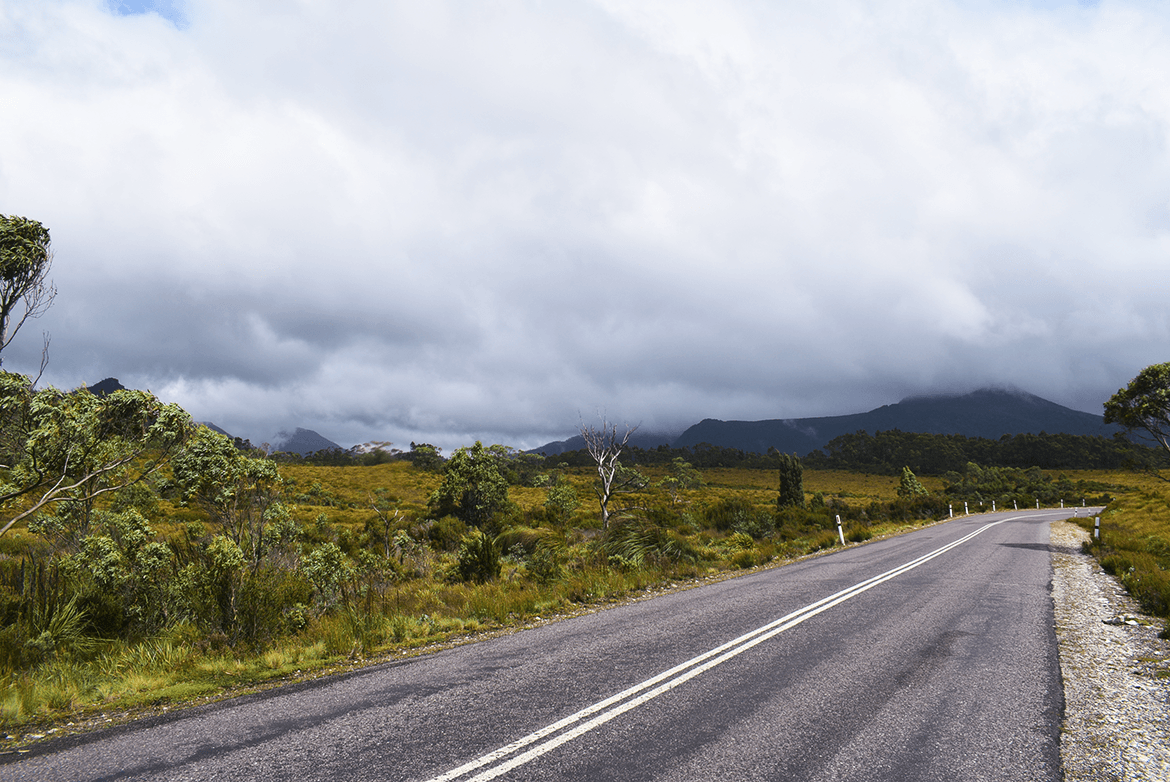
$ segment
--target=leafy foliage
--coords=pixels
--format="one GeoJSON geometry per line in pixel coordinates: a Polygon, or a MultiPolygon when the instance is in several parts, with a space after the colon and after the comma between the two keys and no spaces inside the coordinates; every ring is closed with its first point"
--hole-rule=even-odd
{"type": "Polygon", "coordinates": [[[52,263],[49,230],[36,220],[0,214],[0,355],[28,319],[38,317],[50,306],[56,294],[55,288],[45,280],[52,263]]]}
{"type": "Polygon", "coordinates": [[[669,474],[659,482],[659,486],[667,491],[670,496],[672,503],[679,503],[683,491],[696,489],[702,486],[702,475],[688,462],[679,456],[672,459],[669,474]]]}
{"type": "Polygon", "coordinates": [[[70,504],[83,532],[89,525],[95,499],[142,481],[180,454],[194,429],[189,415],[177,405],[165,405],[147,392],[122,390],[98,398],[84,389],[65,394],[52,388],[36,391],[27,377],[0,371],[0,417],[5,423],[0,451],[5,461],[0,464],[0,503],[31,497],[23,506],[18,506],[0,532],[5,533],[18,521],[57,503],[70,504]]]}
{"type": "Polygon", "coordinates": [[[794,507],[804,508],[805,504],[803,485],[803,466],[800,460],[795,455],[782,454],[778,455],[779,470],[779,493],[777,499],[777,508],[794,507]]]}
{"type": "Polygon", "coordinates": [[[991,503],[994,499],[1002,509],[1014,501],[1022,507],[1038,502],[1042,505],[1051,506],[1063,501],[1085,498],[1097,493],[1095,500],[1107,501],[1109,497],[1103,496],[1108,487],[1102,484],[1084,480],[1072,481],[1063,476],[1054,478],[1035,467],[1023,470],[1017,468],[985,467],[970,462],[961,473],[949,473],[945,478],[947,496],[952,499],[991,503]]]}
{"type": "Polygon", "coordinates": [[[553,511],[560,520],[566,520],[581,504],[576,490],[572,483],[565,481],[561,481],[547,488],[547,496],[545,502],[545,507],[553,511]]]}
{"type": "Polygon", "coordinates": [[[271,538],[265,534],[265,528],[272,515],[282,513],[276,506],[281,480],[275,464],[272,460],[250,457],[239,451],[228,438],[205,427],[200,427],[195,437],[173,464],[174,478],[184,500],[195,502],[205,510],[212,522],[219,524],[234,543],[245,551],[249,561],[258,566],[271,538]]]}
{"type": "Polygon", "coordinates": [[[475,529],[466,535],[461,543],[457,561],[457,573],[461,580],[482,583],[496,579],[501,572],[501,552],[495,540],[481,529],[475,529]]]}
{"type": "Polygon", "coordinates": [[[495,514],[503,509],[508,499],[508,483],[500,474],[495,458],[478,440],[471,449],[458,448],[445,465],[443,481],[429,501],[434,516],[453,515],[472,526],[479,527],[487,525],[495,514]]]}
{"type": "Polygon", "coordinates": [[[417,443],[411,442],[410,450],[406,457],[418,469],[430,472],[440,472],[443,468],[444,460],[441,454],[441,449],[428,443],[417,443]]]}
{"type": "MultiPolygon", "coordinates": [[[[1165,453],[1170,453],[1170,362],[1145,367],[1125,388],[1121,389],[1105,403],[1105,422],[1123,425],[1128,438],[1156,445],[1165,453]]],[[[1157,477],[1162,477],[1158,469],[1150,469],[1149,472],[1157,477]]]]}
{"type": "Polygon", "coordinates": [[[917,478],[907,465],[903,469],[900,484],[898,491],[898,497],[911,498],[930,494],[917,478]]]}

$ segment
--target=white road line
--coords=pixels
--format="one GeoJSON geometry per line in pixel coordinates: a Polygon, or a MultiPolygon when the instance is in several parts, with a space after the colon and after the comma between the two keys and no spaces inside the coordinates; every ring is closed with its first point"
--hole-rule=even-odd
{"type": "Polygon", "coordinates": [[[498,749],[432,779],[427,782],[449,782],[507,757],[554,734],[559,734],[495,767],[469,778],[466,782],[485,782],[528,762],[628,711],[633,709],[790,628],[794,627],[826,610],[919,566],[968,541],[990,528],[1009,520],[1017,520],[1049,514],[1028,514],[989,523],[961,538],[916,559],[826,597],[689,660],[498,749]],[[558,733],[576,723],[573,729],[558,733]]]}

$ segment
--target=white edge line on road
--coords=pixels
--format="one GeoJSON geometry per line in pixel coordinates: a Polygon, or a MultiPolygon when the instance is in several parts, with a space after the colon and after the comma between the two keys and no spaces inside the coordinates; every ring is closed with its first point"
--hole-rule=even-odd
{"type": "Polygon", "coordinates": [[[432,779],[427,782],[448,782],[502,759],[575,723],[581,724],[499,765],[471,778],[466,782],[485,782],[522,765],[701,674],[755,646],[823,612],[884,582],[903,574],[964,543],[990,528],[1009,520],[1019,520],[1047,514],[1026,514],[989,523],[954,541],[916,559],[826,597],[689,660],[513,742],[432,779]],[[604,713],[582,722],[598,712],[604,713]],[[654,687],[635,698],[631,697],[654,687]]]}

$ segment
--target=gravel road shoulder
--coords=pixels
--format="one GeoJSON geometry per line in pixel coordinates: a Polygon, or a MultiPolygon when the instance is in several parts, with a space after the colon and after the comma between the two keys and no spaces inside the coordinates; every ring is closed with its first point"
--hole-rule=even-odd
{"type": "Polygon", "coordinates": [[[1081,552],[1081,542],[1088,539],[1088,532],[1069,522],[1053,522],[1050,539],[1053,563],[1053,595],[1065,699],[1065,715],[1062,727],[1062,759],[1067,782],[1122,782],[1170,779],[1170,641],[1157,638],[1161,622],[1144,615],[1117,581],[1103,571],[1093,558],[1081,552]]]}

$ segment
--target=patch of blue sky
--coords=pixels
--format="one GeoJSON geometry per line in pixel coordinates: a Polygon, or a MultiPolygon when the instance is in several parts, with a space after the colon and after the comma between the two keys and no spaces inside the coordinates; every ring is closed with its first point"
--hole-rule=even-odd
{"type": "Polygon", "coordinates": [[[186,27],[188,23],[184,11],[185,3],[181,0],[107,0],[107,4],[111,12],[117,15],[126,16],[140,14],[154,13],[172,22],[177,28],[182,29],[186,27]]]}

